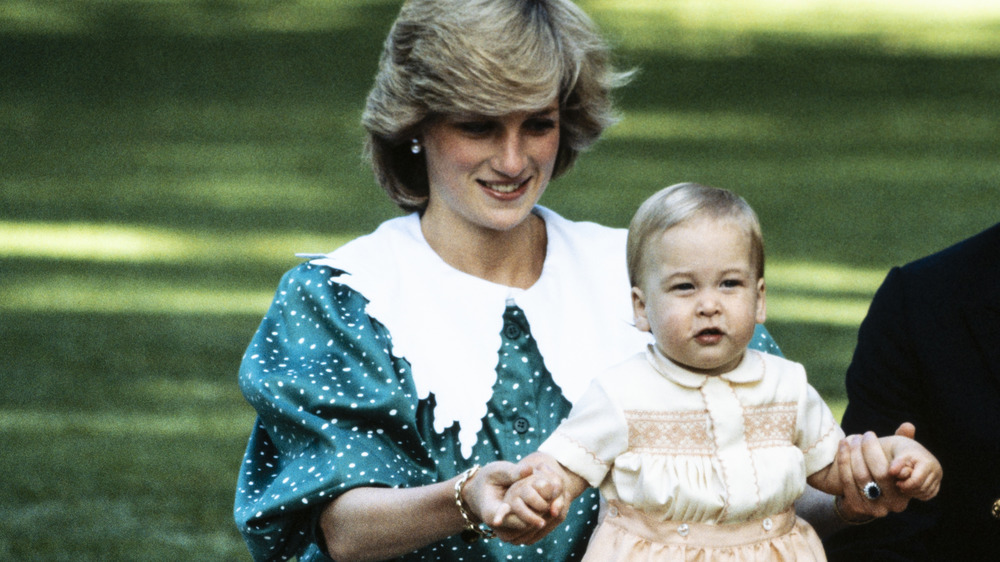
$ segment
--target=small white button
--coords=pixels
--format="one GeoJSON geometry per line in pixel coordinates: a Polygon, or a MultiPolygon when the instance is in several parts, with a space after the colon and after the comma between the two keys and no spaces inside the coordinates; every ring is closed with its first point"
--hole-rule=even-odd
{"type": "Polygon", "coordinates": [[[612,517],[616,517],[620,514],[616,506],[611,506],[608,511],[608,516],[612,517]]]}
{"type": "Polygon", "coordinates": [[[690,531],[689,525],[685,523],[680,525],[677,530],[678,534],[682,537],[687,537],[690,531]]]}
{"type": "Polygon", "coordinates": [[[771,531],[773,527],[773,523],[771,519],[772,518],[765,518],[762,523],[762,526],[765,531],[771,531]]]}

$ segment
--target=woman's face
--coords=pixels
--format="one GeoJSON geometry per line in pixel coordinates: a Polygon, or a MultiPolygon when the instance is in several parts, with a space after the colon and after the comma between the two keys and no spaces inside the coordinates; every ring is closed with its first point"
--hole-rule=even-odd
{"type": "Polygon", "coordinates": [[[478,115],[449,115],[433,121],[423,129],[422,142],[426,152],[429,186],[429,201],[422,220],[441,222],[452,232],[484,229],[496,231],[507,231],[521,224],[542,195],[551,177],[559,147],[560,131],[558,102],[554,101],[539,111],[516,112],[498,117],[478,115]]]}

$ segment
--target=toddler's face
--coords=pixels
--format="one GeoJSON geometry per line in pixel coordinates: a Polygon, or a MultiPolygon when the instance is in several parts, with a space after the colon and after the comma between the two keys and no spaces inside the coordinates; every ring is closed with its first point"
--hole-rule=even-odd
{"type": "Polygon", "coordinates": [[[660,351],[673,361],[693,371],[714,375],[730,371],[738,364],[754,332],[755,324],[765,321],[765,285],[750,262],[751,250],[749,235],[734,221],[709,217],[695,217],[670,228],[648,244],[645,271],[641,272],[640,286],[633,289],[633,304],[636,324],[639,329],[652,332],[660,351]]]}

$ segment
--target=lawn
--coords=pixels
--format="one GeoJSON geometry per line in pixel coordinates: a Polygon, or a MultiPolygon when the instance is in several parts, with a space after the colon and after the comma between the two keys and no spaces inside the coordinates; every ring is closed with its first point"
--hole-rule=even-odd
{"type": "MultiPolygon", "coordinates": [[[[398,213],[375,185],[361,158],[359,115],[377,60],[380,43],[400,3],[382,0],[298,1],[0,0],[0,475],[0,560],[249,559],[230,518],[235,479],[253,415],[235,387],[239,361],[283,271],[296,264],[295,252],[327,251],[398,213]]],[[[888,269],[944,247],[1000,221],[1000,120],[1000,9],[988,2],[846,2],[752,0],[733,12],[724,1],[581,1],[613,38],[622,64],[640,69],[635,81],[618,95],[624,120],[543,197],[544,204],[571,218],[624,226],[639,202],[658,187],[689,180],[731,188],[745,196],[761,215],[768,253],[769,327],[788,356],[805,364],[813,383],[839,412],[844,406],[843,377],[867,303],[888,269]]]]}

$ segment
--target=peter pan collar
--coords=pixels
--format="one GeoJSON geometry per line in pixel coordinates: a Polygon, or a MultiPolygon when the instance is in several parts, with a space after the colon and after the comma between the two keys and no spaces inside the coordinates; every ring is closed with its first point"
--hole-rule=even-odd
{"type": "Polygon", "coordinates": [[[419,399],[435,395],[434,428],[439,433],[458,421],[462,453],[469,458],[495,385],[504,310],[511,303],[523,310],[544,363],[570,403],[582,394],[595,374],[644,348],[649,336],[632,327],[630,295],[625,262],[625,231],[589,223],[569,221],[540,206],[533,211],[545,220],[548,238],[542,274],[533,286],[524,290],[496,284],[459,271],[442,260],[425,241],[417,213],[384,222],[375,232],[354,240],[313,263],[345,271],[336,281],[352,287],[368,300],[366,312],[387,327],[391,335],[394,355],[408,360],[419,399]]]}
{"type": "Polygon", "coordinates": [[[699,389],[706,383],[709,378],[719,378],[731,384],[747,384],[759,382],[764,377],[764,362],[758,351],[750,349],[746,350],[742,359],[735,369],[722,375],[712,376],[692,372],[678,365],[666,357],[655,344],[648,344],[646,352],[647,359],[657,372],[669,380],[683,387],[694,389],[699,389]]]}

